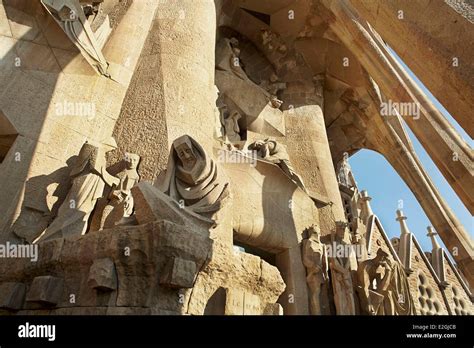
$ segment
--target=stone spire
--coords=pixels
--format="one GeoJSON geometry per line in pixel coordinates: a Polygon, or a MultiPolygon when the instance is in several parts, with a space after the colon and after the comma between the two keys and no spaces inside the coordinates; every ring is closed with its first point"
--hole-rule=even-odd
{"type": "Polygon", "coordinates": [[[437,241],[436,237],[435,236],[439,234],[434,230],[435,229],[431,226],[428,226],[427,229],[428,231],[427,236],[430,237],[432,245],[432,251],[437,250],[441,248],[437,241]]]}
{"type": "Polygon", "coordinates": [[[400,223],[401,235],[409,234],[410,232],[406,223],[407,217],[405,216],[404,215],[403,211],[399,209],[399,210],[396,211],[397,216],[396,221],[398,221],[400,223]]]}
{"type": "Polygon", "coordinates": [[[413,242],[412,235],[406,223],[407,217],[404,215],[402,210],[397,210],[396,213],[397,216],[396,219],[400,224],[401,233],[400,237],[400,241],[398,251],[399,258],[404,267],[405,271],[409,274],[413,272],[411,260],[412,253],[413,247],[413,242]]]}
{"type": "Polygon", "coordinates": [[[439,277],[441,287],[445,287],[449,285],[447,281],[446,276],[445,260],[444,251],[441,247],[437,241],[436,236],[438,234],[433,227],[429,226],[427,228],[428,231],[427,236],[430,237],[432,245],[431,260],[430,260],[434,270],[439,277]]]}
{"type": "Polygon", "coordinates": [[[368,194],[367,190],[362,190],[361,193],[362,206],[362,210],[361,215],[364,222],[366,224],[368,223],[368,219],[373,215],[373,212],[370,205],[370,200],[372,199],[368,194]]]}

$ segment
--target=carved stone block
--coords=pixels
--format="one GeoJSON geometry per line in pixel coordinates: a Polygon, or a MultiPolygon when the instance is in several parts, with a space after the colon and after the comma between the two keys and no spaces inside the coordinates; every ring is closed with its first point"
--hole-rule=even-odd
{"type": "Polygon", "coordinates": [[[259,315],[261,314],[260,305],[260,299],[258,296],[251,293],[246,292],[244,295],[244,315],[259,315]]]}
{"type": "Polygon", "coordinates": [[[278,303],[267,303],[263,311],[263,315],[282,315],[284,314],[283,307],[278,303]]]}
{"type": "Polygon", "coordinates": [[[114,263],[110,258],[96,259],[90,268],[88,280],[88,285],[93,288],[97,290],[106,291],[112,291],[117,289],[117,276],[114,263]]]}
{"type": "Polygon", "coordinates": [[[243,291],[239,289],[226,289],[226,294],[225,315],[261,315],[260,302],[260,298],[254,294],[243,291]]]}
{"type": "Polygon", "coordinates": [[[52,276],[39,276],[34,278],[30,288],[27,295],[27,302],[31,302],[40,304],[48,306],[54,306],[58,304],[62,295],[64,282],[63,283],[63,279],[52,276]]]}
{"type": "Polygon", "coordinates": [[[243,315],[244,313],[244,297],[245,295],[243,291],[238,289],[226,289],[225,315],[243,315]]]}
{"type": "Polygon", "coordinates": [[[17,310],[21,309],[25,297],[26,289],[25,285],[23,283],[11,282],[7,282],[0,285],[0,308],[13,310],[17,310]]]}
{"type": "Polygon", "coordinates": [[[177,257],[173,257],[166,265],[164,271],[160,279],[160,284],[167,287],[176,288],[192,288],[197,271],[196,265],[194,261],[187,260],[177,257]]]}
{"type": "Polygon", "coordinates": [[[135,205],[136,217],[138,224],[144,224],[153,221],[162,219],[172,221],[177,224],[183,225],[184,221],[181,216],[182,214],[178,206],[166,195],[149,183],[145,182],[141,182],[131,190],[135,201],[135,205]]]}

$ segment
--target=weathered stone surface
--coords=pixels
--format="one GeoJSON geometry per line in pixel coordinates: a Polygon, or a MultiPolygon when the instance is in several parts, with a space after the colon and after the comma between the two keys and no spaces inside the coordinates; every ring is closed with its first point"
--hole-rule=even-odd
{"type": "MultiPolygon", "coordinates": [[[[10,229],[20,214],[16,207],[38,197],[48,202],[49,209],[59,199],[54,194],[54,183],[67,184],[67,173],[57,174],[77,152],[86,138],[99,141],[111,135],[130,81],[123,78],[122,85],[106,77],[97,76],[91,68],[87,71],[81,61],[76,62],[79,52],[38,0],[28,4],[23,1],[0,3],[0,50],[2,58],[0,65],[0,83],[3,87],[0,96],[0,108],[9,115],[22,136],[4,161],[0,175],[1,181],[10,183],[0,188],[0,196],[4,203],[0,207],[0,240],[13,240],[10,229]],[[82,114],[75,109],[68,112],[57,112],[64,103],[70,103],[74,106],[90,106],[94,112],[88,115],[82,114]],[[42,177],[44,182],[33,195],[24,195],[24,184],[42,177]],[[15,153],[21,153],[21,161],[15,161],[15,153]],[[64,145],[61,139],[68,139],[68,146],[64,145]],[[14,30],[16,39],[11,38],[14,30]]],[[[114,23],[114,29],[102,51],[109,62],[128,72],[131,77],[141,52],[157,3],[151,0],[133,2],[118,23],[114,23]],[[128,40],[130,44],[124,45],[122,39],[128,40]]],[[[23,221],[35,221],[24,216],[23,221]]]]}
{"type": "Polygon", "coordinates": [[[63,292],[63,288],[64,284],[63,279],[57,277],[49,276],[39,276],[34,278],[29,290],[28,291],[26,301],[29,302],[47,306],[54,306],[58,304],[61,299],[63,292]]]}
{"type": "Polygon", "coordinates": [[[113,261],[109,258],[104,258],[95,260],[90,269],[88,281],[89,286],[95,289],[103,291],[112,291],[117,289],[117,277],[113,261]]]}
{"type": "Polygon", "coordinates": [[[22,308],[23,302],[25,297],[26,289],[25,285],[23,283],[8,282],[0,284],[0,308],[14,310],[18,310],[22,308]]]}
{"type": "MultiPolygon", "coordinates": [[[[244,314],[244,295],[240,295],[240,292],[258,296],[261,303],[275,303],[286,287],[277,268],[262,260],[257,256],[241,252],[236,252],[219,242],[214,242],[212,257],[198,275],[190,297],[187,309],[187,314],[201,314],[208,313],[209,307],[221,306],[230,309],[220,312],[212,310],[210,314],[222,314],[238,312],[237,314],[244,314]],[[232,299],[234,289],[236,293],[236,300],[232,299]],[[230,296],[225,295],[230,291],[230,296]]],[[[255,298],[249,297],[249,312],[257,308],[255,298]]],[[[258,308],[260,315],[264,308],[258,308]]]]}
{"type": "Polygon", "coordinates": [[[261,304],[260,299],[259,297],[253,294],[246,292],[244,295],[244,315],[258,315],[262,314],[261,304]]]}
{"type": "Polygon", "coordinates": [[[146,182],[142,182],[132,189],[132,193],[135,199],[136,217],[139,224],[142,224],[162,219],[168,220],[178,224],[184,224],[184,220],[181,216],[177,202],[174,201],[151,184],[146,182]]]}
{"type": "Polygon", "coordinates": [[[175,257],[169,260],[160,278],[160,283],[161,285],[173,288],[192,288],[197,272],[196,263],[193,261],[183,259],[178,257],[175,257]]]}
{"type": "Polygon", "coordinates": [[[267,304],[264,309],[263,312],[264,315],[283,315],[284,313],[283,308],[280,303],[275,303],[273,304],[267,304]]]}
{"type": "Polygon", "coordinates": [[[260,298],[254,294],[235,288],[230,288],[225,291],[226,296],[225,309],[225,315],[258,315],[263,314],[261,307],[260,298]]]}
{"type": "Polygon", "coordinates": [[[245,294],[244,291],[238,289],[234,289],[226,289],[225,294],[226,294],[225,311],[225,315],[244,315],[244,298],[245,294]]]}
{"type": "MultiPolygon", "coordinates": [[[[469,236],[423,168],[404,126],[406,122],[469,211],[474,209],[472,177],[472,149],[389,50],[389,44],[449,110],[469,110],[473,88],[472,35],[473,10],[466,1],[390,1],[275,0],[253,1],[229,0],[103,0],[91,5],[75,0],[61,1],[80,10],[77,18],[67,18],[60,10],[61,0],[0,0],[0,183],[0,242],[33,243],[43,231],[50,229],[57,239],[38,242],[39,260],[3,257],[0,263],[0,315],[204,315],[408,314],[470,314],[473,310],[474,256],[469,236]],[[347,159],[362,148],[380,152],[407,183],[449,250],[434,245],[431,252],[422,251],[414,236],[404,232],[393,249],[364,192],[360,192],[347,159]],[[137,154],[126,172],[119,172],[120,182],[109,181],[110,193],[102,187],[108,169],[130,151],[137,154]],[[119,148],[107,156],[94,153],[75,159],[86,140],[102,148],[113,134],[119,148]],[[414,107],[413,112],[390,106],[394,100],[414,107]],[[412,46],[436,50],[402,50],[410,36],[412,46]],[[310,226],[320,231],[320,238],[310,237],[310,226]],[[329,246],[345,249],[336,257],[329,246]],[[140,175],[145,181],[130,191],[140,175]],[[451,251],[457,265],[452,264],[447,251],[451,251]],[[437,11],[443,14],[430,21],[437,11]],[[91,165],[100,158],[101,166],[91,165]]],[[[472,131],[467,111],[452,115],[470,135],[472,131]]]]}

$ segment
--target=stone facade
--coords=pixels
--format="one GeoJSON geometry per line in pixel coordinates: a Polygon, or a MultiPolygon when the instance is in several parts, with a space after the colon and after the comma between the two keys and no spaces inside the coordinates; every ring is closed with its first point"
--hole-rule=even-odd
{"type": "Polygon", "coordinates": [[[474,45],[460,42],[460,35],[473,36],[466,28],[473,14],[453,10],[450,2],[431,4],[422,12],[417,3],[361,1],[127,0],[0,0],[0,314],[167,315],[473,315],[474,254],[471,237],[459,222],[419,161],[405,129],[408,125],[468,209],[473,209],[472,150],[418,87],[387,47],[393,47],[471,135],[466,110],[472,110],[472,65],[447,69],[442,63],[456,53],[462,63],[472,57],[474,45]],[[400,238],[389,239],[378,217],[372,212],[368,191],[360,191],[347,159],[361,148],[382,153],[415,194],[433,226],[428,232],[434,248],[423,252],[400,210],[396,216],[401,225],[400,238]],[[380,107],[395,100],[418,105],[418,114],[385,115],[380,107]],[[393,17],[398,7],[409,19],[407,26],[393,17]],[[417,46],[413,51],[400,48],[409,36],[417,46]],[[458,251],[451,254],[437,245],[435,229],[449,250],[458,251]],[[450,23],[430,18],[437,10],[445,14],[450,23]]]}

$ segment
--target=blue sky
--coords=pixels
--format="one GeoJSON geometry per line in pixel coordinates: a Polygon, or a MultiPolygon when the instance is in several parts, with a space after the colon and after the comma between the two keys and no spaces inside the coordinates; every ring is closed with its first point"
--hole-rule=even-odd
{"type": "MultiPolygon", "coordinates": [[[[425,251],[431,250],[431,243],[427,235],[426,226],[432,225],[423,210],[408,187],[381,154],[368,150],[362,150],[348,159],[360,190],[366,189],[372,198],[371,205],[374,212],[380,219],[389,237],[399,236],[400,232],[399,224],[395,219],[400,199],[403,203],[403,211],[408,218],[407,223],[412,233],[414,233],[425,251]]],[[[427,172],[446,201],[472,238],[474,234],[474,219],[457,196],[422,146],[407,126],[406,128],[413,143],[415,150],[427,172]]],[[[472,148],[474,143],[471,139],[444,108],[400,59],[396,54],[394,54],[426,94],[472,148]]]]}

